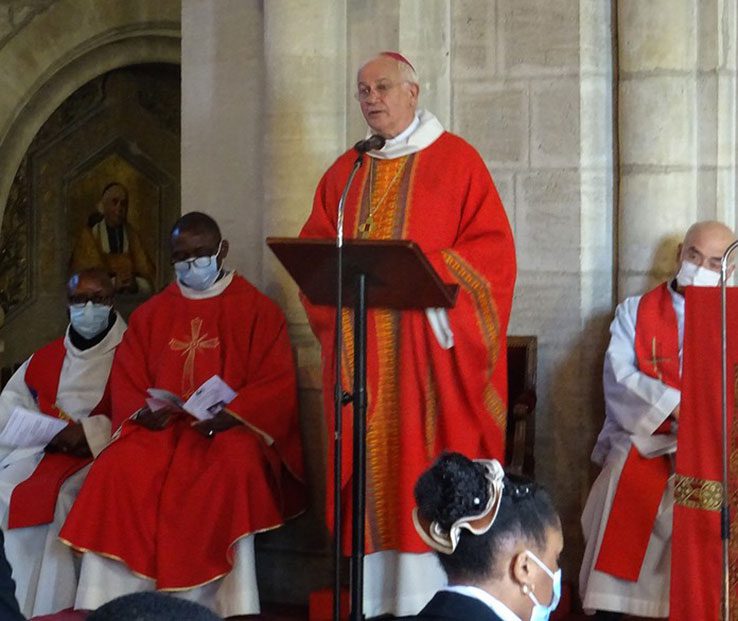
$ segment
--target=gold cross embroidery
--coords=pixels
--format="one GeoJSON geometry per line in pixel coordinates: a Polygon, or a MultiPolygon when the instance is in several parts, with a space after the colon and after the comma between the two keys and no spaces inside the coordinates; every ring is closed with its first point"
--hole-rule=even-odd
{"type": "Polygon", "coordinates": [[[659,369],[658,364],[660,362],[665,362],[671,360],[671,358],[663,357],[657,357],[656,337],[652,338],[652,356],[650,361],[653,366],[653,370],[657,375],[659,379],[663,381],[662,375],[659,369]]]}
{"type": "Polygon", "coordinates": [[[202,324],[202,319],[198,317],[191,320],[191,337],[189,342],[179,340],[172,338],[169,342],[170,348],[174,351],[181,351],[183,356],[186,356],[182,374],[182,395],[186,400],[195,390],[194,382],[195,358],[198,351],[202,349],[212,349],[219,346],[219,340],[217,337],[206,340],[207,334],[200,335],[202,324]]]}

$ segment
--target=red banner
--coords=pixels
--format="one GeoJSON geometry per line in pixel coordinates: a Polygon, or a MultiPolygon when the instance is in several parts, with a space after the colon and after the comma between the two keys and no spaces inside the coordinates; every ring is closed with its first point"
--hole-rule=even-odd
{"type": "MultiPolygon", "coordinates": [[[[722,543],[720,529],[720,511],[722,504],[722,441],[721,334],[720,289],[687,287],[681,400],[676,465],[675,496],[671,570],[670,621],[718,621],[721,617],[722,581],[722,543]]],[[[729,497],[731,518],[738,521],[735,481],[738,474],[738,417],[733,416],[738,386],[738,290],[728,290],[728,438],[730,473],[729,497]]],[[[737,521],[731,529],[730,550],[730,620],[738,620],[738,608],[736,563],[738,559],[737,521]]]]}

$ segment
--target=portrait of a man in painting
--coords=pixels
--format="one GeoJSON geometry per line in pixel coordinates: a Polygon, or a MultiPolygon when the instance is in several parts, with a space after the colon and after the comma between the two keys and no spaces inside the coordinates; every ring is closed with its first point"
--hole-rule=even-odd
{"type": "Polygon", "coordinates": [[[70,262],[70,272],[93,267],[103,268],[109,273],[118,293],[152,293],[155,281],[155,266],[145,248],[137,229],[128,221],[129,191],[126,186],[114,179],[104,186],[96,210],[89,215],[87,223],[81,228],[75,243],[70,262]]]}

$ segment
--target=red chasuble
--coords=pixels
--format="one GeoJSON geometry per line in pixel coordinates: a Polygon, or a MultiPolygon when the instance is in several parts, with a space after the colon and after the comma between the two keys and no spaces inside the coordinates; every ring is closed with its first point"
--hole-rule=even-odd
{"type": "Polygon", "coordinates": [[[126,335],[117,351],[112,373],[113,430],[121,425],[121,437],[99,455],[59,536],[74,547],[121,560],[135,573],[154,579],[158,590],[177,590],[195,587],[223,576],[232,568],[232,546],[238,539],[253,533],[274,528],[304,509],[303,463],[298,419],[295,371],[286,323],[278,307],[237,274],[222,294],[206,299],[185,299],[175,282],[132,314],[126,335]],[[183,416],[161,431],[150,431],[126,419],[145,403],[147,388],[157,387],[188,397],[199,385],[217,373],[238,393],[227,410],[245,423],[208,438],[192,429],[193,418],[183,416]]]}
{"type": "MultiPolygon", "coordinates": [[[[457,305],[448,312],[455,345],[450,350],[441,349],[423,311],[369,310],[367,366],[368,410],[367,453],[367,552],[390,549],[408,552],[427,552],[412,524],[413,486],[421,473],[443,449],[459,451],[471,458],[503,458],[506,420],[506,335],[516,271],[513,239],[506,214],[486,166],[476,151],[461,138],[446,132],[427,148],[398,160],[374,161],[368,155],[348,194],[345,218],[345,237],[410,239],[418,243],[444,281],[461,286],[457,305]],[[378,228],[366,226],[373,221],[378,228]]],[[[304,238],[335,238],[337,203],[356,155],[351,150],[340,157],[325,174],[317,189],[311,214],[300,235],[304,238]]],[[[328,307],[313,307],[303,299],[311,326],[321,343],[325,409],[329,434],[333,431],[334,338],[334,312],[328,307]]],[[[343,410],[343,504],[346,550],[350,542],[352,406],[343,410]]],[[[350,310],[345,313],[344,387],[351,389],[352,332],[350,310]]],[[[328,493],[327,521],[332,522],[333,496],[328,493]]],[[[333,443],[329,440],[329,464],[333,463],[333,443]]],[[[329,465],[328,490],[332,490],[332,473],[329,465]]]]}
{"type": "MultiPolygon", "coordinates": [[[[658,511],[671,472],[670,459],[666,455],[653,458],[642,457],[632,445],[620,476],[597,559],[595,569],[625,580],[634,581],[638,580],[658,511]]],[[[634,348],[639,371],[676,389],[680,388],[678,329],[677,319],[669,289],[669,282],[663,284],[643,295],[639,303],[637,311],[634,348]]],[[[668,419],[654,433],[669,433],[671,425],[668,419]]]]}
{"type": "MultiPolygon", "coordinates": [[[[61,486],[70,477],[92,461],[92,458],[83,458],[61,453],[46,453],[31,475],[13,489],[10,501],[8,520],[8,529],[27,527],[50,523],[54,518],[56,503],[61,486]]],[[[24,380],[35,400],[40,411],[47,415],[68,420],[67,415],[57,407],[56,400],[62,367],[66,353],[64,338],[59,338],[40,349],[32,357],[26,370],[24,380]]],[[[91,411],[90,415],[110,415],[110,397],[108,385],[99,404],[91,411]]]]}
{"type": "MultiPolygon", "coordinates": [[[[686,303],[681,406],[679,424],[679,448],[677,452],[671,570],[670,616],[671,621],[716,620],[721,618],[722,570],[722,545],[720,525],[720,510],[722,503],[722,421],[720,292],[718,288],[688,287],[686,291],[686,303]]],[[[731,524],[729,546],[730,620],[738,619],[738,531],[738,497],[736,493],[736,465],[738,461],[738,418],[734,415],[738,385],[738,290],[729,287],[727,308],[728,328],[728,447],[730,486],[729,491],[731,524]]]]}

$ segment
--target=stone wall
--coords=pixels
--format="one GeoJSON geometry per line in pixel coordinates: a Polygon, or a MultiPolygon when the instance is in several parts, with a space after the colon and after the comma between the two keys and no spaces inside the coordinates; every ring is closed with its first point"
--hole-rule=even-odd
{"type": "Polygon", "coordinates": [[[494,3],[469,1],[452,3],[453,26],[452,39],[453,129],[476,145],[491,168],[514,229],[518,260],[518,277],[509,334],[536,334],[539,346],[536,457],[536,477],[552,489],[563,520],[566,547],[564,557],[565,572],[571,578],[581,552],[578,518],[588,483],[589,440],[602,420],[598,386],[606,322],[612,308],[612,141],[610,11],[606,2],[499,0],[494,3]],[[574,437],[588,441],[571,442],[574,437]]]}
{"type": "MultiPolygon", "coordinates": [[[[208,207],[219,218],[238,216],[242,228],[247,222],[251,235],[295,235],[309,212],[314,188],[326,167],[366,129],[351,92],[360,62],[381,49],[399,49],[413,60],[421,78],[421,105],[433,110],[447,127],[474,143],[488,164],[497,183],[517,239],[519,274],[510,333],[535,335],[539,337],[538,477],[552,488],[563,515],[567,540],[565,569],[573,577],[581,552],[578,518],[588,486],[588,455],[602,416],[599,382],[602,355],[613,305],[613,167],[612,70],[609,2],[566,0],[405,0],[389,3],[378,0],[334,0],[320,4],[299,0],[287,3],[225,2],[216,6],[201,0],[184,0],[183,179],[194,191],[183,195],[183,210],[201,207],[194,198],[201,195],[239,197],[238,208],[211,200],[208,207]],[[230,138],[218,139],[225,128],[240,134],[247,121],[262,128],[250,151],[230,138]],[[230,190],[219,181],[221,165],[231,171],[235,161],[244,174],[230,176],[230,190]],[[246,79],[250,85],[241,108],[230,103],[246,79]],[[229,48],[229,31],[243,33],[229,48]],[[249,181],[256,170],[261,187],[249,181]],[[256,93],[263,93],[263,105],[253,100],[256,93]],[[263,25],[263,40],[256,25],[263,25]]],[[[260,243],[243,250],[235,264],[278,300],[287,313],[299,361],[304,425],[309,432],[309,465],[315,498],[309,519],[319,525],[324,492],[319,385],[319,354],[289,278],[260,243]]],[[[304,562],[326,560],[325,538],[310,536],[311,528],[297,524],[282,535],[296,543],[304,562]]],[[[277,535],[265,547],[287,552],[277,535]]]]}

